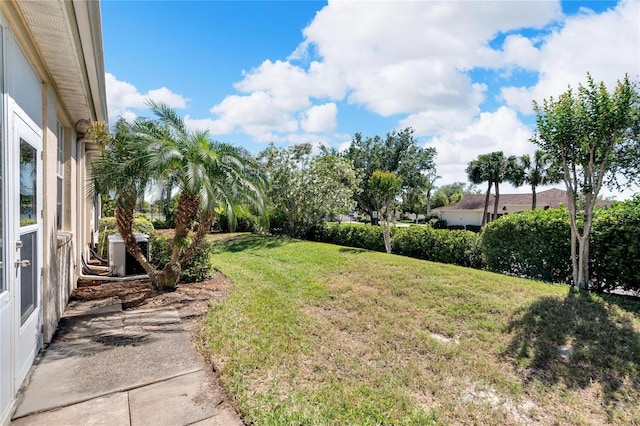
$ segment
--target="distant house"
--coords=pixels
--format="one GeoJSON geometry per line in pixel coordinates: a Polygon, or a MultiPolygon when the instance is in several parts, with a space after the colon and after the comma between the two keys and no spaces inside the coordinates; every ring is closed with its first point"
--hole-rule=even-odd
{"type": "Polygon", "coordinates": [[[91,121],[106,120],[105,76],[99,2],[80,0],[1,0],[0,6],[0,135],[2,142],[0,153],[0,424],[7,424],[19,390],[38,352],[52,337],[77,279],[82,252],[87,251],[99,217],[99,202],[86,189],[92,159],[100,153],[84,136],[91,121]]]}
{"type": "MultiPolygon", "coordinates": [[[[479,226],[482,224],[482,217],[486,195],[465,195],[458,203],[433,209],[432,212],[435,213],[450,226],[468,226],[466,225],[479,226]]],[[[532,193],[526,194],[502,194],[499,196],[498,217],[508,214],[531,210],[532,202],[532,193]]],[[[567,192],[559,189],[550,189],[537,193],[536,202],[536,209],[543,209],[556,208],[562,205],[568,206],[567,192]]],[[[495,195],[490,195],[486,222],[490,222],[493,211],[495,199],[495,195]]]]}

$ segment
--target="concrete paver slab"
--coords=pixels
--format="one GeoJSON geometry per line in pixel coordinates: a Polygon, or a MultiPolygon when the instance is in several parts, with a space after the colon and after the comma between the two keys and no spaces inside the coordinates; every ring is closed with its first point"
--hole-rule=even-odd
{"type": "Polygon", "coordinates": [[[55,338],[33,373],[13,417],[20,417],[32,413],[72,404],[92,398],[145,385],[195,371],[203,368],[203,362],[193,347],[188,335],[182,329],[179,316],[174,309],[157,309],[119,312],[93,318],[82,316],[67,318],[59,336],[55,338]]]}
{"type": "MultiPolygon", "coordinates": [[[[213,386],[204,370],[196,372],[133,390],[129,392],[131,426],[158,425],[189,425],[210,418],[216,418],[222,413],[225,406],[222,405],[224,399],[218,388],[213,386]]],[[[228,425],[235,423],[214,423],[228,425]]]]}
{"type": "Polygon", "coordinates": [[[13,426],[41,425],[54,426],[78,426],[82,425],[103,426],[130,426],[128,398],[127,393],[116,393],[111,395],[94,399],[77,404],[17,419],[12,421],[13,426]]]}

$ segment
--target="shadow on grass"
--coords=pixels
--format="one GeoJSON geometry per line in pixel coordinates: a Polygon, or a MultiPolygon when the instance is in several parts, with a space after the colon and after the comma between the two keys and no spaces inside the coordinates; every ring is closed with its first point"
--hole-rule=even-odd
{"type": "Polygon", "coordinates": [[[357,254],[366,253],[370,251],[368,250],[358,248],[346,247],[341,247],[339,250],[339,252],[344,253],[348,253],[357,254]]]}
{"type": "MultiPolygon", "coordinates": [[[[518,312],[516,318],[507,325],[507,331],[516,334],[504,354],[528,368],[529,373],[526,381],[539,380],[548,385],[564,384],[568,389],[583,389],[596,382],[602,383],[603,404],[608,410],[623,405],[636,404],[640,396],[640,339],[630,318],[612,309],[611,296],[605,299],[595,297],[589,293],[571,290],[564,299],[543,298],[518,312]]],[[[623,309],[633,312],[631,302],[625,300],[623,309]]],[[[637,311],[639,302],[635,302],[637,311]]]]}
{"type": "Polygon", "coordinates": [[[297,240],[282,237],[278,237],[250,234],[246,234],[242,235],[238,235],[220,242],[219,250],[226,252],[239,252],[248,250],[263,249],[270,249],[297,242],[297,240]]]}

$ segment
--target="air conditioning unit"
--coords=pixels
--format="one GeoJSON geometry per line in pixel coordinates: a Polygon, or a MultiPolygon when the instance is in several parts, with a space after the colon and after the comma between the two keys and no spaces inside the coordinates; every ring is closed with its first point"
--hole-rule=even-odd
{"type": "MultiPolygon", "coordinates": [[[[146,273],[144,269],[140,264],[127,250],[123,239],[120,234],[112,234],[108,236],[108,253],[109,267],[111,268],[113,275],[120,277],[144,274],[146,273]]],[[[149,236],[142,233],[133,233],[137,243],[146,259],[149,260],[149,236]]]]}

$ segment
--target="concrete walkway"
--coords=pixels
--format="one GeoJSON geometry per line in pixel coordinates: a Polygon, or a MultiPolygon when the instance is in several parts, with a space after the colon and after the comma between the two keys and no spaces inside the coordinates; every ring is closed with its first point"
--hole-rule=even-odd
{"type": "Polygon", "coordinates": [[[222,392],[194,347],[176,310],[172,308],[142,309],[123,311],[120,303],[110,304],[103,301],[98,304],[90,302],[71,303],[64,315],[55,338],[34,366],[20,395],[11,425],[29,425],[68,426],[79,425],[237,425],[243,424],[233,408],[225,400],[222,392]]]}

